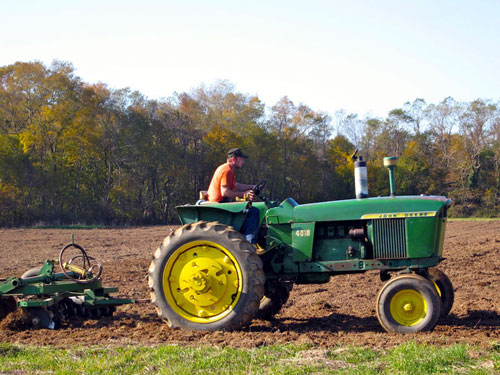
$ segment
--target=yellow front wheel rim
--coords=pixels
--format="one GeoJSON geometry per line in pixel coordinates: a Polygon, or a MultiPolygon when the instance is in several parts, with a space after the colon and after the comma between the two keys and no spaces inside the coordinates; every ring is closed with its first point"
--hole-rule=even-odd
{"type": "Polygon", "coordinates": [[[424,319],[427,313],[427,304],[424,297],[417,291],[409,289],[407,290],[402,290],[396,293],[392,298],[390,304],[390,311],[393,318],[398,324],[406,326],[412,326],[416,325],[424,319]]]}
{"type": "Polygon", "coordinates": [[[436,289],[437,293],[438,293],[439,297],[442,297],[442,294],[440,289],[436,282],[435,282],[431,280],[433,284],[436,289]]]}
{"type": "Polygon", "coordinates": [[[168,303],[175,312],[186,320],[198,323],[210,323],[221,319],[228,315],[235,307],[242,293],[242,272],[237,260],[227,249],[216,243],[209,241],[193,241],[176,249],[165,265],[162,282],[165,296],[168,303]]]}

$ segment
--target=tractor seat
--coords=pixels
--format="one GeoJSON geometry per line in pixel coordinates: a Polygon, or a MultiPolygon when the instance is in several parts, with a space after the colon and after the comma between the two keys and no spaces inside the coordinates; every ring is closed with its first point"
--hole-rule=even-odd
{"type": "Polygon", "coordinates": [[[199,205],[204,203],[208,203],[208,192],[206,190],[203,190],[199,191],[199,198],[195,204],[195,205],[199,205]]]}
{"type": "Polygon", "coordinates": [[[199,200],[208,200],[208,191],[204,190],[200,190],[202,191],[199,191],[199,200]]]}

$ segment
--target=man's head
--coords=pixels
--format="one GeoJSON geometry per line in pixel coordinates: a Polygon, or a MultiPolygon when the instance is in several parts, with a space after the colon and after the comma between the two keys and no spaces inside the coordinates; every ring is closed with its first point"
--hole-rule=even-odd
{"type": "Polygon", "coordinates": [[[243,153],[240,148],[233,148],[228,151],[227,155],[227,159],[229,163],[233,166],[237,168],[241,168],[244,162],[244,159],[249,157],[247,155],[243,154],[243,153]]]}

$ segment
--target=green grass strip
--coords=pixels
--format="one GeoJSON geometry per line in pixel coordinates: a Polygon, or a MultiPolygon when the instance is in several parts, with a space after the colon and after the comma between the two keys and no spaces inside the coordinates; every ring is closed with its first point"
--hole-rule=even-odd
{"type": "Polygon", "coordinates": [[[497,342],[488,350],[461,344],[447,347],[438,347],[410,342],[387,350],[379,350],[362,347],[337,347],[328,349],[311,346],[279,345],[245,349],[204,347],[185,347],[174,345],[151,347],[130,346],[122,347],[78,347],[67,349],[47,347],[36,347],[8,344],[0,344],[0,374],[177,374],[181,375],[204,374],[350,374],[449,374],[483,374],[487,375],[500,373],[500,346],[497,342]]]}

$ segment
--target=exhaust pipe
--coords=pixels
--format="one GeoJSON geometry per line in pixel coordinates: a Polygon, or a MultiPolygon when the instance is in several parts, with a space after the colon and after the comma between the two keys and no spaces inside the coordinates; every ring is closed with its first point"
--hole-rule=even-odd
{"type": "Polygon", "coordinates": [[[357,148],[354,153],[351,157],[354,163],[355,181],[355,190],[357,199],[363,199],[368,197],[368,183],[367,172],[366,161],[363,160],[362,156],[357,157],[357,148]]]}

